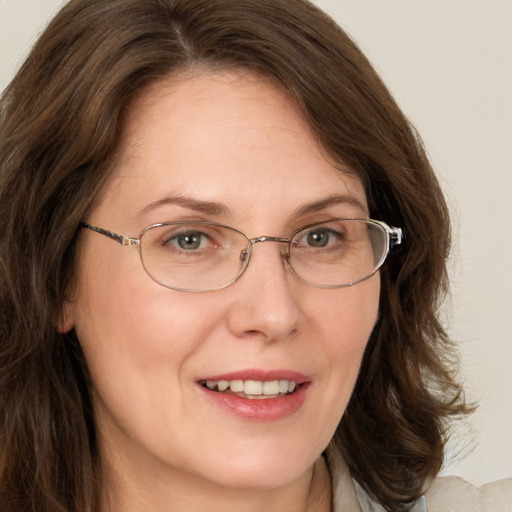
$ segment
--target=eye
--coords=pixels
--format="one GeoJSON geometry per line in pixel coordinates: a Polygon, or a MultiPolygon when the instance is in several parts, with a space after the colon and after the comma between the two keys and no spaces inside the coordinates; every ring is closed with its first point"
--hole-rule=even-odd
{"type": "Polygon", "coordinates": [[[317,248],[325,248],[330,247],[334,244],[339,243],[342,238],[342,235],[330,229],[323,227],[316,228],[305,231],[297,240],[297,245],[304,247],[317,248]]]}
{"type": "Polygon", "coordinates": [[[306,234],[306,240],[308,245],[314,247],[324,247],[329,244],[330,237],[330,233],[324,229],[319,230],[311,231],[306,234]]]}
{"type": "Polygon", "coordinates": [[[187,230],[172,235],[165,240],[165,244],[186,251],[195,251],[211,247],[213,243],[210,236],[202,231],[194,230],[187,230]]]}

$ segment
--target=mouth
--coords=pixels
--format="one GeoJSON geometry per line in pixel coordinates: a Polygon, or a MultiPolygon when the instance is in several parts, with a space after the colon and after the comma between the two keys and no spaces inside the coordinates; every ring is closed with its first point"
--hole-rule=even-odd
{"type": "Polygon", "coordinates": [[[296,371],[287,369],[272,370],[255,368],[237,371],[229,373],[206,376],[196,382],[203,392],[202,394],[210,404],[214,405],[243,420],[258,421],[266,422],[280,420],[298,412],[307,400],[308,391],[312,384],[312,379],[306,375],[296,371]]]}
{"type": "Polygon", "coordinates": [[[233,395],[252,400],[260,400],[280,398],[296,393],[300,388],[302,384],[294,381],[285,379],[268,381],[250,380],[242,380],[237,379],[233,380],[204,380],[199,382],[201,386],[215,392],[227,395],[233,395]]]}

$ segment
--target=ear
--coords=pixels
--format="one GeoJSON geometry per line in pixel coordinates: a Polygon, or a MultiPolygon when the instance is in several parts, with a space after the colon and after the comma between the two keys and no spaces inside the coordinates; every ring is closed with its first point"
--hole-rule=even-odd
{"type": "Polygon", "coordinates": [[[70,331],[74,327],[75,323],[75,319],[74,302],[70,299],[66,298],[63,303],[62,308],[57,324],[57,330],[60,334],[64,334],[70,331]]]}

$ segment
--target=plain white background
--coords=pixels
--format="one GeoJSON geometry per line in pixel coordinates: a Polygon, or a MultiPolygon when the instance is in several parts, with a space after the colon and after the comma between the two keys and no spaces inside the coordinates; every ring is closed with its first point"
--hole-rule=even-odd
{"type": "MultiPolygon", "coordinates": [[[[332,15],[354,38],[366,53],[422,136],[448,198],[454,222],[454,247],[451,265],[452,299],[446,310],[451,336],[459,343],[462,357],[462,375],[470,397],[480,401],[479,409],[466,426],[460,426],[450,447],[451,454],[471,451],[465,457],[447,461],[445,472],[460,475],[477,484],[512,476],[512,338],[510,326],[512,315],[512,228],[509,211],[512,186],[512,0],[315,0],[317,4],[332,15]]],[[[59,0],[0,0],[0,90],[5,87],[41,30],[63,2],[59,0]]]]}

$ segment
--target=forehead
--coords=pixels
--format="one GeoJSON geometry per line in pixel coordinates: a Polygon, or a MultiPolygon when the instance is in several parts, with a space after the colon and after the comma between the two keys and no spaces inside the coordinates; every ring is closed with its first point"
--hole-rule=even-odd
{"type": "Polygon", "coordinates": [[[216,71],[194,68],[152,84],[138,96],[129,109],[124,128],[122,152],[128,159],[137,158],[143,145],[154,150],[171,148],[161,145],[176,143],[172,148],[173,155],[192,157],[204,151],[219,150],[229,143],[249,143],[249,148],[277,142],[276,137],[287,133],[304,146],[304,151],[319,157],[319,150],[312,130],[300,112],[294,100],[279,83],[267,77],[243,70],[216,71]]]}
{"type": "Polygon", "coordinates": [[[366,199],[361,183],[347,168],[332,164],[318,145],[314,134],[293,100],[280,85],[269,79],[243,71],[215,72],[196,70],[155,83],[144,91],[133,103],[126,118],[119,159],[103,195],[130,203],[130,211],[147,211],[147,206],[170,196],[184,196],[204,201],[225,203],[231,211],[252,208],[268,209],[276,202],[288,205],[290,211],[297,210],[300,204],[321,200],[334,195],[351,195],[366,208],[366,199]]]}

